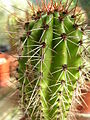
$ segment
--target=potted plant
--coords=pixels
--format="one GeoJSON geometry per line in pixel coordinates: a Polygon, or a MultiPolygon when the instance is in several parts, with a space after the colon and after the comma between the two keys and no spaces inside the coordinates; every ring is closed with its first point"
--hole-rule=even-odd
{"type": "Polygon", "coordinates": [[[1,87],[7,86],[8,82],[10,78],[10,61],[8,59],[8,55],[5,53],[4,52],[8,51],[8,47],[4,46],[0,46],[0,87],[3,86],[1,87]]]}

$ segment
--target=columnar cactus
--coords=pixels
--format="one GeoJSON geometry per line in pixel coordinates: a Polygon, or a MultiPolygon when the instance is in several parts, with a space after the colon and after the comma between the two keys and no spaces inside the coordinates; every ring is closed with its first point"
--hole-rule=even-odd
{"type": "Polygon", "coordinates": [[[20,39],[22,44],[21,45],[22,52],[19,56],[19,76],[20,88],[21,106],[23,109],[29,120],[66,120],[68,115],[72,115],[69,111],[71,104],[73,95],[77,85],[81,76],[81,70],[84,66],[83,65],[82,53],[83,49],[83,40],[85,35],[84,30],[84,20],[82,16],[84,14],[79,11],[79,12],[76,11],[77,7],[77,3],[76,5],[72,7],[72,0],[68,2],[68,0],[65,2],[53,2],[53,0],[51,0],[48,4],[48,5],[42,1],[42,8],[38,7],[38,9],[36,12],[32,7],[33,11],[33,16],[31,16],[31,20],[30,21],[25,23],[25,34],[20,39]]]}

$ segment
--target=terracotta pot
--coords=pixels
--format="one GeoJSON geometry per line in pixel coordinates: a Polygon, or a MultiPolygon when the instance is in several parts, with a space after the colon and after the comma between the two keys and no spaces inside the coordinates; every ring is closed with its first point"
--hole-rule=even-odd
{"type": "Polygon", "coordinates": [[[9,71],[10,65],[10,61],[8,59],[7,54],[0,54],[0,86],[7,86],[8,82],[10,78],[10,69],[9,71]]]}
{"type": "Polygon", "coordinates": [[[88,89],[87,90],[83,89],[82,90],[82,94],[83,92],[82,99],[84,100],[81,100],[82,105],[77,106],[77,108],[79,112],[79,114],[77,114],[77,119],[80,120],[90,120],[90,82],[88,83],[86,83],[88,89]]]}

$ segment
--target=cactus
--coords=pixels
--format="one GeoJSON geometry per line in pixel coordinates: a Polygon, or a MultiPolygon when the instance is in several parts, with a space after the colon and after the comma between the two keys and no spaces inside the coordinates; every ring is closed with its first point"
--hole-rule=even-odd
{"type": "Polygon", "coordinates": [[[72,116],[72,113],[69,112],[72,101],[72,98],[78,82],[80,82],[81,74],[81,70],[82,70],[84,66],[84,62],[82,58],[82,51],[84,50],[83,45],[83,40],[85,35],[84,28],[85,27],[83,13],[76,12],[77,5],[76,1],[76,5],[72,5],[73,0],[64,2],[59,1],[55,2],[52,0],[47,4],[42,1],[42,6],[41,10],[39,5],[37,11],[35,11],[32,6],[33,15],[30,21],[25,23],[24,27],[25,31],[24,35],[20,38],[21,42],[21,46],[19,47],[23,50],[22,51],[19,55],[19,68],[18,70],[19,76],[18,80],[20,84],[19,91],[20,89],[20,97],[21,99],[20,104],[23,109],[27,119],[32,120],[66,120],[68,116],[72,116]]]}

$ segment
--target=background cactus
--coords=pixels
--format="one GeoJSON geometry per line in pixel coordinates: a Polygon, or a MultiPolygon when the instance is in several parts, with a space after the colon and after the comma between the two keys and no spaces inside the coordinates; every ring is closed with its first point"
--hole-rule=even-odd
{"type": "Polygon", "coordinates": [[[73,115],[72,111],[71,113],[69,112],[72,101],[72,99],[78,83],[82,84],[81,78],[82,70],[85,66],[84,63],[84,59],[82,59],[82,51],[87,48],[83,45],[87,42],[87,38],[85,38],[85,23],[84,25],[85,20],[82,11],[76,11],[77,5],[77,1],[75,5],[72,4],[73,0],[69,1],[67,0],[64,2],[59,1],[55,2],[52,0],[47,4],[42,1],[41,3],[42,5],[42,9],[38,4],[38,8],[36,12],[31,4],[33,15],[31,17],[30,21],[26,22],[24,27],[25,31],[24,35],[20,38],[21,42],[19,57],[19,68],[18,70],[19,74],[19,78],[20,88],[19,86],[21,100],[20,104],[23,109],[25,114],[26,114],[27,119],[32,120],[62,120],[71,119],[66,117],[70,116],[74,116],[73,115]]]}

